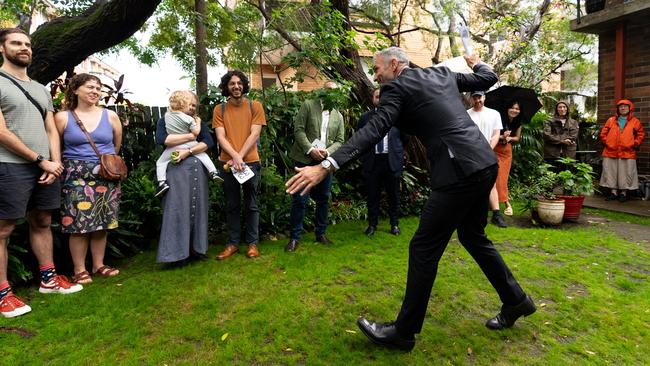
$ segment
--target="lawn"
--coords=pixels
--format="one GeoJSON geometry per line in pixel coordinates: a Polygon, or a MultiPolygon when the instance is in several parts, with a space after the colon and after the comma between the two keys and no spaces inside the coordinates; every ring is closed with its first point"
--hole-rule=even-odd
{"type": "MultiPolygon", "coordinates": [[[[167,270],[155,263],[155,252],[146,252],[121,264],[122,274],[115,279],[97,279],[80,293],[66,296],[40,294],[33,288],[22,288],[18,294],[29,300],[33,313],[14,319],[0,319],[1,365],[55,364],[60,365],[142,365],[212,364],[219,365],[364,365],[368,364],[411,365],[566,365],[583,364],[650,365],[650,245],[647,241],[633,242],[623,240],[599,224],[565,225],[560,229],[512,227],[505,229],[488,226],[488,234],[498,247],[518,280],[538,305],[538,312],[505,331],[489,331],[483,324],[499,310],[499,299],[476,265],[455,238],[451,241],[441,262],[422,333],[418,335],[415,349],[410,353],[381,349],[370,343],[356,327],[355,320],[362,315],[374,320],[392,320],[399,309],[405,286],[408,240],[418,224],[416,217],[402,220],[402,237],[388,235],[386,222],[372,240],[363,235],[364,222],[347,222],[329,228],[334,247],[313,244],[313,233],[306,234],[296,254],[283,253],[284,240],[261,243],[262,258],[251,260],[240,254],[226,261],[200,261],[183,268],[167,270]]],[[[209,253],[212,259],[222,246],[213,246],[209,253]]]]}

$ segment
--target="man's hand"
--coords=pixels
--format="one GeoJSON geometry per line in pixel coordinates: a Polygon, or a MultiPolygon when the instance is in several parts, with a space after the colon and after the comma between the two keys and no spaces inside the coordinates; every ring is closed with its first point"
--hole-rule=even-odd
{"type": "Polygon", "coordinates": [[[63,167],[61,163],[59,162],[54,162],[47,160],[42,160],[38,165],[41,169],[47,173],[52,174],[56,177],[59,177],[60,175],[63,171],[63,167]]]}
{"type": "Polygon", "coordinates": [[[572,141],[569,139],[565,139],[564,141],[563,139],[563,144],[567,145],[568,146],[574,144],[573,141],[572,141]]]}
{"type": "Polygon", "coordinates": [[[327,157],[327,151],[323,149],[319,149],[315,148],[310,151],[310,156],[314,161],[319,162],[323,160],[327,157]]]}
{"type": "Polygon", "coordinates": [[[228,161],[228,164],[236,171],[240,171],[244,169],[245,164],[241,156],[242,155],[237,154],[236,155],[232,157],[232,159],[228,161]]]}
{"type": "Polygon", "coordinates": [[[294,194],[302,190],[300,194],[302,197],[307,193],[316,185],[325,179],[328,173],[328,171],[320,165],[314,165],[316,166],[296,167],[295,169],[298,173],[288,180],[285,186],[287,187],[286,192],[290,194],[294,194]]]}
{"type": "Polygon", "coordinates": [[[466,55],[462,56],[464,57],[466,61],[468,66],[472,69],[473,69],[473,67],[480,63],[480,60],[478,55],[474,54],[470,55],[466,55]]]}
{"type": "Polygon", "coordinates": [[[53,183],[57,178],[57,176],[51,173],[45,172],[39,177],[38,184],[48,185],[53,183]]]}

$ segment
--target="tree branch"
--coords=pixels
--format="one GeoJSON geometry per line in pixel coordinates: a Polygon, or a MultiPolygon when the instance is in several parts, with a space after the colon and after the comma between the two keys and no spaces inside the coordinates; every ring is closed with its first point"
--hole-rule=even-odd
{"type": "Polygon", "coordinates": [[[548,11],[550,3],[550,0],[543,0],[531,24],[525,28],[523,32],[521,32],[518,42],[514,44],[513,49],[494,65],[494,71],[498,74],[502,73],[507,67],[511,63],[519,57],[530,42],[535,36],[539,30],[543,17],[548,11]]]}
{"type": "Polygon", "coordinates": [[[44,84],[53,80],[65,71],[77,65],[90,55],[113,46],[127,39],[141,28],[144,23],[153,13],[161,0],[115,0],[101,3],[92,13],[85,16],[66,16],[57,18],[40,26],[32,35],[33,60],[28,70],[30,77],[44,84]]]}

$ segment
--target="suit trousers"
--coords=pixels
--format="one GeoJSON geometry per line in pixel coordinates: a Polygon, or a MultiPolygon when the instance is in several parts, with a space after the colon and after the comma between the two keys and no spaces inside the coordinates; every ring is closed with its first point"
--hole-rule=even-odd
{"type": "MultiPolygon", "coordinates": [[[[325,234],[327,228],[328,222],[329,199],[331,195],[332,179],[332,173],[328,173],[325,179],[311,189],[308,193],[303,196],[300,195],[301,191],[294,194],[292,200],[290,218],[290,239],[300,240],[302,233],[306,206],[310,197],[316,202],[315,217],[315,233],[316,237],[325,234]]],[[[296,161],[296,167],[303,167],[307,165],[296,161]]]]}
{"type": "Polygon", "coordinates": [[[369,226],[377,226],[380,208],[380,196],[382,188],[385,188],[388,198],[389,210],[388,210],[391,226],[398,226],[398,221],[400,206],[400,189],[399,184],[400,180],[399,176],[395,177],[389,166],[388,154],[376,154],[374,157],[374,163],[372,169],[366,172],[368,219],[369,226]]]}
{"type": "Polygon", "coordinates": [[[457,229],[459,241],[474,259],[498,294],[503,304],[514,305],[524,300],[526,295],[493,245],[484,232],[488,216],[489,194],[495,182],[498,171],[497,164],[469,176],[452,185],[434,189],[422,210],[419,226],[410,243],[408,273],[405,297],[396,322],[397,329],[403,335],[412,335],[421,331],[439,262],[453,232],[457,229]]]}

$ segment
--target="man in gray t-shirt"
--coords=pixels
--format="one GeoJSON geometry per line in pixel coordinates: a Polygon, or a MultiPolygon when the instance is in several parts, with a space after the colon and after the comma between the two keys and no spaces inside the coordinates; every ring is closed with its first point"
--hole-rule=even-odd
{"type": "Polygon", "coordinates": [[[64,276],[57,275],[53,262],[51,222],[51,210],[60,208],[60,187],[58,177],[64,171],[61,162],[60,139],[54,124],[52,100],[44,86],[30,79],[26,72],[32,57],[31,42],[29,36],[21,30],[13,28],[0,29],[0,50],[3,60],[0,70],[0,316],[15,317],[31,311],[30,307],[14,295],[7,281],[7,240],[16,225],[16,220],[25,217],[29,224],[31,247],[39,263],[41,278],[39,292],[65,294],[80,291],[83,286],[68,282],[64,276]],[[32,103],[25,92],[34,99],[32,103]]]}

